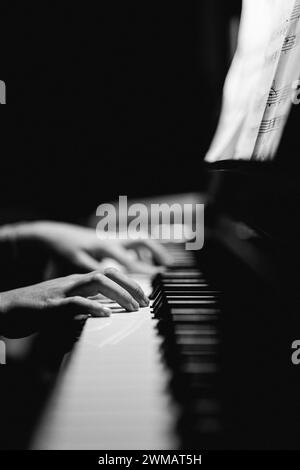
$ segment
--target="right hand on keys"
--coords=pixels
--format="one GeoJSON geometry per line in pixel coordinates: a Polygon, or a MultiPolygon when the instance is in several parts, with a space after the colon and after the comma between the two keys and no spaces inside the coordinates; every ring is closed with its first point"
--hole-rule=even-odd
{"type": "Polygon", "coordinates": [[[147,306],[149,302],[143,291],[137,283],[113,268],[107,268],[103,274],[95,271],[87,274],[77,274],[51,280],[31,286],[0,293],[0,334],[9,337],[19,337],[28,335],[36,331],[48,322],[58,320],[60,316],[67,318],[84,319],[91,315],[97,317],[110,316],[111,310],[96,298],[100,294],[115,301],[129,311],[135,311],[142,307],[147,306]]]}

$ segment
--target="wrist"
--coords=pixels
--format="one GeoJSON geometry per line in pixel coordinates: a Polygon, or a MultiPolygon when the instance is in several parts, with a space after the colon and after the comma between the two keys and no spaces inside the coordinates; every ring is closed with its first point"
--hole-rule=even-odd
{"type": "Polygon", "coordinates": [[[5,292],[1,293],[0,294],[0,323],[2,319],[7,310],[7,304],[6,299],[5,292]]]}
{"type": "Polygon", "coordinates": [[[7,323],[10,315],[9,315],[11,308],[13,300],[13,296],[11,296],[9,291],[5,291],[0,293],[0,335],[5,337],[7,333],[7,323]]]}
{"type": "Polygon", "coordinates": [[[33,240],[39,238],[40,227],[40,222],[38,221],[35,221],[31,222],[25,222],[18,223],[14,225],[15,237],[16,241],[27,240],[33,240]]]}
{"type": "Polygon", "coordinates": [[[36,240],[42,239],[44,234],[46,234],[49,229],[49,226],[53,223],[46,221],[33,221],[31,222],[19,222],[14,224],[6,225],[0,228],[0,239],[12,241],[17,242],[29,240],[36,240]]]}
{"type": "Polygon", "coordinates": [[[35,222],[22,222],[6,225],[0,227],[0,241],[16,241],[30,237],[34,236],[35,231],[35,222]]]}
{"type": "Polygon", "coordinates": [[[17,234],[15,224],[5,225],[0,228],[0,253],[1,261],[7,263],[16,260],[17,256],[17,234]]]}
{"type": "Polygon", "coordinates": [[[4,310],[2,294],[0,294],[0,335],[4,334],[3,333],[4,314],[4,310]]]}
{"type": "Polygon", "coordinates": [[[38,247],[38,246],[42,247],[45,243],[44,241],[46,237],[48,222],[32,221],[34,222],[23,222],[7,225],[0,227],[0,254],[1,259],[14,266],[15,266],[18,259],[28,252],[30,252],[29,248],[33,246],[38,247]]]}

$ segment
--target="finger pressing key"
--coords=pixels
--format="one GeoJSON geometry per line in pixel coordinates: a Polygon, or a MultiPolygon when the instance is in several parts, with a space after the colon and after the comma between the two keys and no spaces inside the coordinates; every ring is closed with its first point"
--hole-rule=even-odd
{"type": "Polygon", "coordinates": [[[130,292],[117,283],[112,280],[108,277],[98,272],[94,272],[77,277],[72,287],[68,292],[68,296],[77,295],[85,297],[91,297],[100,293],[101,294],[110,299],[114,300],[120,304],[121,306],[130,311],[135,311],[139,309],[139,304],[133,297],[130,292]]]}
{"type": "Polygon", "coordinates": [[[133,280],[116,269],[114,268],[107,268],[104,272],[105,276],[106,276],[113,281],[128,291],[139,304],[140,307],[145,307],[149,305],[149,300],[138,283],[133,280]]]}

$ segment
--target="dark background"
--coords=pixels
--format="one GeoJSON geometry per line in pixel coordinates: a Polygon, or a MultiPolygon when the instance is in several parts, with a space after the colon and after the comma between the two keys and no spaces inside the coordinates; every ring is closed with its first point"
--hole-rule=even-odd
{"type": "Polygon", "coordinates": [[[1,193],[2,219],[14,217],[11,207],[22,208],[24,214],[73,220],[93,212],[98,204],[124,194],[133,197],[201,189],[203,179],[201,163],[212,138],[218,118],[223,81],[230,62],[230,21],[239,15],[241,0],[194,0],[185,2],[75,2],[68,6],[62,1],[40,2],[34,8],[16,1],[4,2],[1,7],[1,79],[6,81],[8,107],[2,108],[1,123],[1,193]]]}
{"type": "Polygon", "coordinates": [[[102,200],[114,198],[123,193],[131,197],[198,189],[201,179],[200,164],[214,132],[220,104],[222,84],[229,64],[229,18],[239,10],[240,1],[226,2],[226,9],[222,0],[196,1],[182,2],[75,2],[68,6],[63,2],[41,2],[35,8],[13,1],[1,6],[1,23],[4,27],[2,40],[1,79],[6,80],[8,105],[2,114],[1,205],[24,205],[44,216],[71,219],[93,211],[102,200]]]}

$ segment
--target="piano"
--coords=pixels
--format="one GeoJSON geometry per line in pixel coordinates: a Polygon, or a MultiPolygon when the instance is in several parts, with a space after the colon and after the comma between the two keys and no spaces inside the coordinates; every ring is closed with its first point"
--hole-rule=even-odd
{"type": "MultiPolygon", "coordinates": [[[[231,90],[233,108],[243,93],[251,90],[241,108],[244,116],[232,133],[224,132],[225,138],[232,136],[231,149],[219,155],[218,144],[210,155],[211,164],[206,167],[207,191],[199,200],[205,202],[205,244],[200,251],[186,251],[183,244],[166,244],[174,258],[174,264],[153,279],[132,274],[151,298],[151,305],[136,312],[125,312],[117,305],[111,304],[114,314],[109,318],[91,318],[79,325],[62,324],[33,338],[25,366],[15,360],[14,367],[2,372],[7,375],[1,397],[6,406],[2,409],[1,420],[6,431],[1,444],[5,448],[54,449],[140,450],[235,449],[299,449],[298,436],[300,409],[300,371],[292,362],[292,343],[300,337],[299,304],[299,281],[300,261],[298,216],[299,210],[299,172],[295,163],[297,154],[284,155],[283,161],[272,159],[284,121],[281,116],[266,120],[259,118],[254,148],[246,154],[247,160],[232,159],[241,130],[257,88],[255,79],[250,88],[242,85],[240,90],[231,90]],[[266,123],[281,123],[278,128],[269,130],[274,138],[264,140],[266,123]],[[265,161],[252,159],[257,155],[265,161]]],[[[278,14],[277,22],[265,21],[270,27],[270,37],[278,38],[283,18],[297,29],[299,1],[295,1],[294,9],[278,3],[277,9],[286,10],[286,15],[278,14]]],[[[299,64],[297,47],[288,57],[284,48],[275,79],[281,79],[283,66],[289,57],[295,66],[299,64]]],[[[247,1],[251,13],[250,32],[260,17],[253,2],[247,1]]],[[[268,40],[264,23],[255,32],[268,40]]],[[[266,117],[274,110],[266,103],[266,117]]],[[[252,36],[247,36],[252,51],[252,36]]],[[[232,124],[227,115],[225,126],[232,124]]],[[[276,10],[266,2],[271,13],[276,10]]],[[[284,115],[287,120],[288,111],[284,106],[284,115]]],[[[266,101],[270,89],[266,86],[266,101]]]]}
{"type": "MultiPolygon", "coordinates": [[[[299,292],[292,268],[299,265],[299,252],[289,236],[285,239],[276,226],[267,199],[271,187],[278,188],[278,173],[275,168],[249,163],[231,167],[226,164],[209,168],[210,180],[205,215],[206,220],[205,243],[201,251],[185,251],[185,243],[167,243],[166,248],[173,254],[174,264],[153,279],[132,274],[151,298],[151,305],[136,312],[126,312],[112,303],[113,315],[109,318],[90,318],[73,332],[67,324],[34,338],[28,361],[31,379],[26,382],[26,371],[20,384],[28,401],[28,408],[12,406],[8,414],[13,430],[19,429],[20,439],[11,440],[15,447],[35,449],[163,449],[175,450],[190,449],[258,449],[297,448],[297,431],[299,411],[299,372],[291,361],[291,344],[299,335],[300,327],[298,318],[299,292]],[[265,206],[260,207],[262,194],[265,206]],[[70,343],[66,342],[66,335],[70,335],[70,343]]],[[[286,198],[282,203],[290,218],[297,204],[296,194],[289,194],[290,207],[286,198]]]]}

